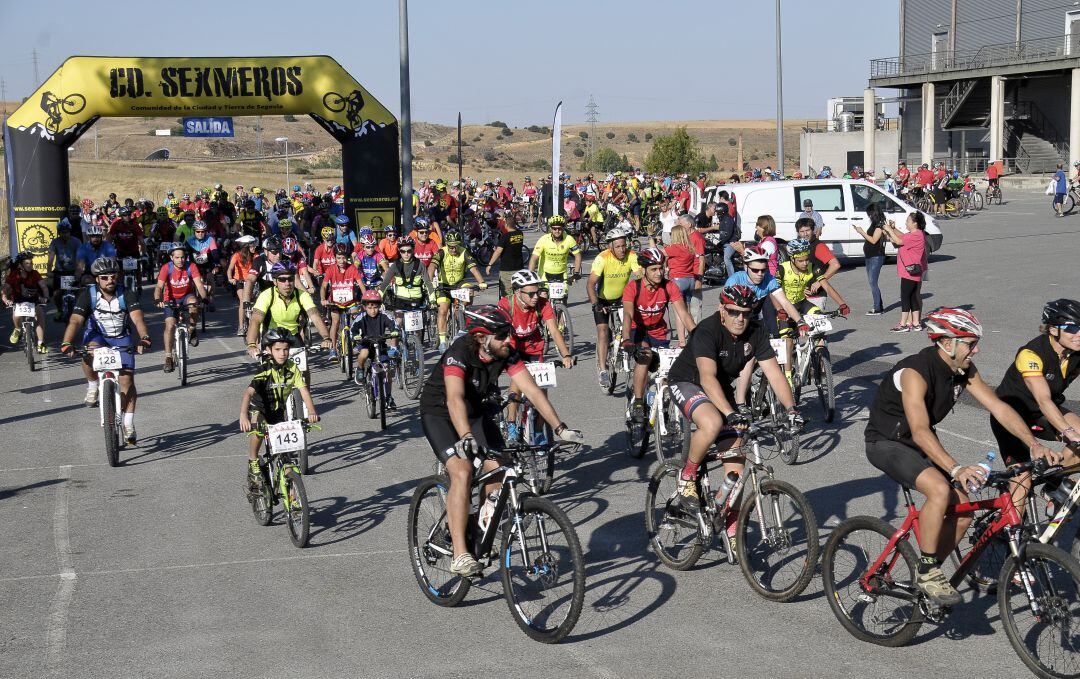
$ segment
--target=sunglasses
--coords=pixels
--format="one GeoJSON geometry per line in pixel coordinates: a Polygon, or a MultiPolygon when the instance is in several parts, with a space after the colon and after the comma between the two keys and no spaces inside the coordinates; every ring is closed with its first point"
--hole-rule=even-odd
{"type": "Polygon", "coordinates": [[[402,248],[400,249],[399,250],[399,254],[411,254],[413,253],[413,249],[409,248],[402,248]]]}
{"type": "Polygon", "coordinates": [[[281,249],[267,249],[266,252],[270,254],[274,254],[276,255],[281,253],[281,249]]]}
{"type": "Polygon", "coordinates": [[[418,229],[416,233],[425,234],[430,232],[430,229],[418,229]]]}
{"type": "Polygon", "coordinates": [[[522,290],[518,293],[530,298],[535,298],[540,294],[538,290],[530,292],[522,290]]]}
{"type": "Polygon", "coordinates": [[[114,280],[118,278],[118,274],[101,274],[96,276],[97,278],[105,280],[114,280]]]}
{"type": "Polygon", "coordinates": [[[511,328],[507,328],[494,333],[493,332],[492,338],[499,341],[504,341],[508,339],[511,333],[511,328]]]}
{"type": "Polygon", "coordinates": [[[959,343],[967,345],[970,349],[974,349],[980,341],[977,339],[971,340],[959,339],[954,340],[959,343]]]}
{"type": "Polygon", "coordinates": [[[747,310],[735,309],[725,306],[724,308],[728,315],[736,317],[749,318],[752,314],[752,310],[747,310]]]}
{"type": "Polygon", "coordinates": [[[1080,324],[1067,324],[1058,326],[1059,330],[1069,334],[1075,334],[1080,333],[1080,324]]]}
{"type": "Polygon", "coordinates": [[[748,272],[761,274],[767,271],[767,267],[747,267],[748,272]]]}
{"type": "Polygon", "coordinates": [[[287,283],[292,284],[296,281],[291,277],[280,277],[275,279],[276,282],[281,283],[287,283]]]}

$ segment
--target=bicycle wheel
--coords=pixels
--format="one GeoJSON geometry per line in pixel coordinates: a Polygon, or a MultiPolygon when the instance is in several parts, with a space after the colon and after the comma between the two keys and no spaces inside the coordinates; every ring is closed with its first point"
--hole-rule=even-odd
{"type": "Polygon", "coordinates": [[[663,418],[665,432],[661,432],[659,421],[652,423],[652,436],[657,457],[661,464],[670,461],[677,461],[682,460],[684,440],[684,429],[688,429],[689,424],[683,417],[666,385],[655,397],[661,400],[657,410],[659,418],[663,418]]]}
{"type": "Polygon", "coordinates": [[[995,191],[994,199],[999,207],[1002,203],[1003,194],[999,184],[995,191]]]}
{"type": "MultiPolygon", "coordinates": [[[[255,496],[249,495],[249,498],[256,523],[261,526],[269,526],[272,520],[273,506],[272,490],[264,475],[261,487],[262,492],[255,496]]],[[[244,472],[244,483],[246,487],[249,484],[248,471],[244,472]]]]}
{"type": "Polygon", "coordinates": [[[1080,637],[1075,622],[1080,616],[1080,565],[1068,554],[1056,547],[1028,541],[1021,560],[1008,556],[999,576],[998,603],[1004,629],[1014,650],[1027,667],[1040,677],[1080,677],[1080,637]],[[1026,580],[1035,596],[1031,601],[1022,582],[1026,580]]]}
{"type": "Polygon", "coordinates": [[[676,492],[681,467],[675,463],[669,462],[657,466],[651,477],[646,496],[645,519],[647,537],[651,547],[663,564],[674,570],[680,571],[687,570],[695,565],[706,547],[700,532],[697,519],[671,506],[676,492]]]}
{"type": "Polygon", "coordinates": [[[24,352],[31,372],[35,371],[35,353],[34,343],[36,339],[33,325],[28,323],[23,323],[23,336],[24,352]]]}
{"type": "MultiPolygon", "coordinates": [[[[978,591],[986,593],[996,592],[998,582],[997,577],[1011,551],[1007,536],[1002,530],[991,536],[976,561],[971,567],[966,577],[967,582],[978,591]]],[[[950,562],[955,570],[969,553],[988,526],[999,518],[1000,510],[985,510],[976,513],[974,519],[960,542],[950,555],[950,562]]]]}
{"type": "Polygon", "coordinates": [[[83,110],[86,104],[86,98],[82,95],[77,93],[73,93],[64,98],[60,103],[61,107],[65,114],[72,115],[77,114],[83,110]]]}
{"type": "Polygon", "coordinates": [[[521,499],[522,521],[512,523],[510,529],[504,531],[501,549],[501,574],[505,598],[516,623],[531,639],[545,643],[558,643],[573,629],[580,615],[585,591],[585,574],[583,554],[573,524],[562,510],[545,498],[527,496],[521,499]]]}
{"type": "Polygon", "coordinates": [[[1075,207],[1075,196],[1070,192],[1065,195],[1063,204],[1062,209],[1062,213],[1065,214],[1071,213],[1075,207]]]}
{"type": "Polygon", "coordinates": [[[323,98],[323,104],[325,108],[335,113],[343,111],[345,109],[346,101],[343,96],[335,92],[327,92],[323,98]]]}
{"type": "Polygon", "coordinates": [[[386,408],[390,385],[392,378],[390,374],[383,372],[380,377],[381,381],[379,388],[377,403],[379,414],[380,426],[380,430],[385,430],[387,426],[386,421],[386,408]]]}
{"type": "Polygon", "coordinates": [[[187,337],[187,331],[183,330],[178,336],[176,343],[176,368],[181,386],[186,386],[188,380],[187,367],[187,350],[188,346],[187,337]]]}
{"type": "Polygon", "coordinates": [[[961,214],[959,201],[955,198],[948,198],[945,203],[945,214],[950,217],[955,217],[961,214]]]}
{"type": "Polygon", "coordinates": [[[984,206],[984,195],[976,191],[973,191],[971,197],[971,206],[977,211],[981,211],[984,206]]]}
{"type": "Polygon", "coordinates": [[[825,596],[834,614],[847,631],[860,640],[884,646],[895,647],[905,645],[915,636],[924,618],[915,584],[917,559],[915,550],[906,539],[895,544],[899,554],[892,553],[883,561],[883,565],[869,579],[873,591],[864,590],[860,580],[883,553],[896,528],[882,520],[865,515],[846,520],[834,530],[825,545],[822,557],[822,577],[825,596]]]}
{"type": "Polygon", "coordinates": [[[834,381],[831,360],[827,348],[821,347],[814,351],[811,356],[811,366],[812,376],[821,405],[823,409],[825,422],[832,423],[835,417],[835,400],[834,381]]]}
{"type": "Polygon", "coordinates": [[[377,415],[377,406],[378,396],[376,382],[379,379],[376,373],[369,371],[368,378],[368,385],[364,392],[364,397],[366,412],[369,419],[374,419],[377,415]]]}
{"type": "Polygon", "coordinates": [[[614,393],[618,376],[618,354],[620,350],[618,343],[612,342],[609,348],[608,355],[605,363],[605,367],[609,375],[609,383],[606,392],[610,395],[614,393]]]}
{"type": "Polygon", "coordinates": [[[740,568],[751,587],[761,596],[772,601],[787,602],[802,593],[813,577],[817,563],[819,549],[818,530],[815,515],[806,497],[792,485],[777,479],[764,479],[760,485],[761,517],[757,511],[758,495],[754,492],[743,498],[736,525],[736,549],[740,568]]]}
{"type": "Polygon", "coordinates": [[[453,607],[463,601],[471,586],[470,580],[453,574],[450,570],[453,554],[452,546],[445,508],[445,495],[449,487],[449,480],[444,476],[432,476],[421,480],[412,497],[409,510],[407,533],[408,547],[411,557],[414,575],[424,595],[432,602],[440,606],[453,607]]]}
{"type": "MultiPolygon", "coordinates": [[[[642,459],[649,446],[650,429],[647,420],[635,421],[631,416],[634,398],[633,389],[628,387],[626,391],[626,407],[624,421],[627,451],[634,459],[642,459]]],[[[650,413],[645,412],[646,419],[650,413]]]]}
{"type": "Polygon", "coordinates": [[[294,469],[288,469],[284,474],[282,492],[285,505],[285,517],[292,543],[299,548],[306,546],[309,537],[310,527],[310,509],[305,489],[300,474],[294,469]]]}
{"type": "Polygon", "coordinates": [[[109,466],[116,467],[119,463],[120,433],[119,420],[120,414],[116,412],[116,383],[111,380],[102,380],[100,389],[99,398],[102,414],[106,453],[109,466]]]}
{"type": "MultiPolygon", "coordinates": [[[[800,438],[798,432],[789,430],[784,427],[776,430],[774,435],[781,459],[785,464],[793,465],[797,462],[800,451],[800,438]]],[[[764,395],[767,412],[767,416],[773,425],[781,425],[785,423],[786,418],[783,407],[767,380],[763,380],[765,390],[764,395]]]]}
{"type": "Polygon", "coordinates": [[[404,392],[413,399],[418,398],[423,385],[424,373],[425,351],[418,333],[407,333],[405,339],[404,370],[404,392]]]}
{"type": "Polygon", "coordinates": [[[570,314],[565,302],[560,302],[557,308],[556,321],[560,329],[569,352],[572,355],[574,351],[574,333],[570,314]]]}

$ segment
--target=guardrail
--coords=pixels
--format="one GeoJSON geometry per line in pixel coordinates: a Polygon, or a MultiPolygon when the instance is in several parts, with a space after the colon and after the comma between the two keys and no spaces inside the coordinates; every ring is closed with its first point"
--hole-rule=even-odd
{"type": "MultiPolygon", "coordinates": [[[[839,120],[835,119],[833,120],[806,120],[803,126],[803,131],[807,133],[818,133],[863,131],[864,128],[861,122],[853,125],[847,130],[842,130],[839,120]]],[[[886,131],[894,131],[899,129],[900,120],[897,116],[890,118],[882,118],[878,120],[877,130],[886,131]]]]}
{"type": "Polygon", "coordinates": [[[1024,41],[993,44],[974,49],[945,51],[876,59],[870,61],[870,79],[941,72],[968,70],[1072,58],[1080,59],[1080,36],[1062,35],[1024,41]]]}

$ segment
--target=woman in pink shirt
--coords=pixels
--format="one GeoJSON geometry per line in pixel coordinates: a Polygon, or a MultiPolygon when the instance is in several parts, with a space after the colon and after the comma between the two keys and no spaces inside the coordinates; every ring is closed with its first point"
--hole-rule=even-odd
{"type": "Polygon", "coordinates": [[[924,232],[925,228],[925,216],[920,212],[909,213],[904,232],[898,229],[892,221],[887,222],[883,228],[892,243],[898,248],[897,261],[897,272],[900,279],[901,315],[900,322],[890,330],[897,333],[922,330],[921,317],[921,284],[928,267],[928,251],[924,232]]]}

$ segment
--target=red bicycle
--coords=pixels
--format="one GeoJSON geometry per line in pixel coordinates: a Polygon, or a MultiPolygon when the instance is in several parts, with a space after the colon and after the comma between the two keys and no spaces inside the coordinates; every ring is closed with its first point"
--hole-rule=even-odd
{"type": "MultiPolygon", "coordinates": [[[[997,596],[1000,614],[1009,642],[1024,663],[1039,677],[1080,677],[1080,564],[1062,549],[1040,542],[1025,527],[1009,493],[1017,475],[1034,469],[1038,475],[1046,471],[1046,462],[1038,460],[990,474],[985,486],[999,491],[997,497],[959,503],[948,508],[947,517],[987,511],[993,518],[983,524],[969,551],[960,560],[950,582],[957,588],[980,563],[980,557],[989,544],[1007,542],[1007,551],[998,578],[997,596]]],[[[831,534],[825,546],[822,563],[822,577],[827,600],[840,623],[857,639],[892,647],[904,645],[915,636],[924,620],[941,623],[951,610],[933,605],[916,587],[917,555],[909,537],[919,538],[919,514],[909,489],[903,488],[908,514],[899,530],[877,517],[859,516],[845,520],[831,534]]]]}

